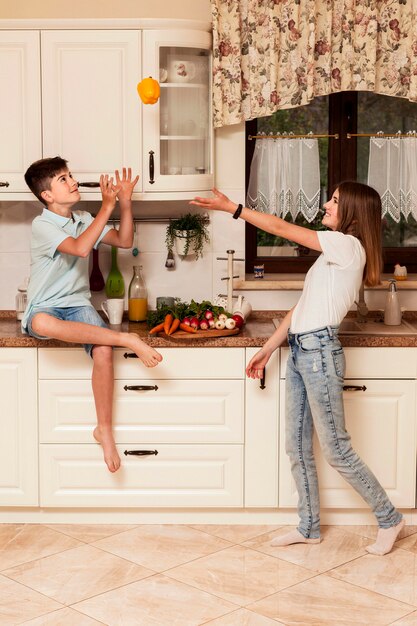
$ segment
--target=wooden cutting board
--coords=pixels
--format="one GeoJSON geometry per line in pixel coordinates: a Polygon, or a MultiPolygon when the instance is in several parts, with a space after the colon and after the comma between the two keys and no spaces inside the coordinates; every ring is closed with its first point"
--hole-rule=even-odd
{"type": "Polygon", "coordinates": [[[216,330],[217,329],[209,330],[198,330],[194,333],[189,333],[185,331],[180,330],[171,335],[167,335],[163,332],[158,334],[158,336],[169,339],[187,340],[206,339],[235,335],[240,332],[240,328],[236,328],[232,329],[216,330]]]}

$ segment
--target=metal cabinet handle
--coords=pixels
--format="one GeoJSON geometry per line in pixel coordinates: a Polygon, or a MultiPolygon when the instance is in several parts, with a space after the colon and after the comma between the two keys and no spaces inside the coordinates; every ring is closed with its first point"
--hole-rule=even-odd
{"type": "Polygon", "coordinates": [[[266,381],[266,367],[264,367],[263,372],[263,374],[260,380],[260,389],[263,390],[266,388],[265,379],[266,381]]]}
{"type": "Polygon", "coordinates": [[[149,151],[149,178],[150,178],[149,182],[150,184],[154,184],[155,180],[154,179],[154,153],[151,149],[151,151],[149,151]]]}
{"type": "Polygon", "coordinates": [[[4,182],[0,182],[0,187],[9,187],[9,182],[5,181],[4,182]]]}
{"type": "Polygon", "coordinates": [[[143,456],[148,455],[158,455],[158,451],[156,450],[126,450],[125,449],[124,454],[125,455],[143,456]]]}
{"type": "Polygon", "coordinates": [[[95,181],[90,182],[86,181],[87,182],[80,182],[78,183],[78,187],[96,188],[100,187],[100,183],[98,182],[93,182],[95,181]]]}
{"type": "Polygon", "coordinates": [[[125,391],[131,390],[133,391],[137,391],[158,390],[158,386],[156,385],[125,385],[124,388],[125,391]]]}
{"type": "Polygon", "coordinates": [[[366,391],[366,389],[367,389],[365,385],[360,386],[358,385],[344,385],[343,388],[344,391],[366,391]]]}

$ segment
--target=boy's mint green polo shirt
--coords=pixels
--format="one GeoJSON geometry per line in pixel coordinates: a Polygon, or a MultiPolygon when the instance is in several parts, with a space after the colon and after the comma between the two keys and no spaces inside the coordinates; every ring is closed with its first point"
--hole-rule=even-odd
{"type": "MultiPolygon", "coordinates": [[[[28,287],[28,303],[22,321],[22,331],[27,332],[27,320],[34,307],[59,307],[63,308],[90,305],[91,295],[89,285],[89,259],[61,253],[56,249],[68,237],[76,238],[87,229],[94,219],[92,215],[85,211],[72,212],[72,218],[63,217],[45,208],[43,212],[33,220],[32,227],[31,252],[31,266],[30,279],[28,287]]],[[[93,248],[97,248],[102,239],[111,228],[106,225],[93,248]]]]}

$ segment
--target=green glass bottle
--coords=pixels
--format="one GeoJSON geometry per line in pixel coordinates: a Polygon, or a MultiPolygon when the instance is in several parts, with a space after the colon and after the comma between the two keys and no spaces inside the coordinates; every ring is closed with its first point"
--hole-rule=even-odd
{"type": "Polygon", "coordinates": [[[125,290],[125,286],[123,277],[118,267],[117,262],[117,248],[113,246],[111,248],[111,256],[112,262],[110,271],[106,281],[105,287],[105,291],[108,298],[120,298],[124,297],[125,290]]]}

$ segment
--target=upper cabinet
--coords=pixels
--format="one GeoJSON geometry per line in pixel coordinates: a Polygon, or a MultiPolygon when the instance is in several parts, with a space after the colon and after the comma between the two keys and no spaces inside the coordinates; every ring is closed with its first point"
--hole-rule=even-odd
{"type": "Polygon", "coordinates": [[[159,80],[161,89],[160,99],[157,105],[148,105],[143,107],[143,187],[146,192],[210,189],[213,182],[211,107],[210,89],[211,59],[210,53],[211,39],[209,33],[171,30],[173,31],[148,31],[143,33],[143,75],[153,77],[159,80]]]}
{"type": "MultiPolygon", "coordinates": [[[[140,57],[140,31],[84,30],[65,31],[46,31],[41,33],[42,67],[42,106],[43,156],[59,155],[69,161],[69,166],[75,178],[81,183],[97,183],[101,173],[113,173],[115,169],[125,166],[131,166],[133,172],[141,172],[141,104],[135,87],[141,74],[140,57]]],[[[82,193],[94,193],[98,189],[81,187],[82,193]]]]}
{"type": "Polygon", "coordinates": [[[2,96],[0,100],[0,136],[1,140],[0,159],[0,192],[9,194],[27,192],[27,188],[23,175],[30,163],[41,157],[42,152],[41,133],[41,102],[39,57],[40,59],[40,32],[24,31],[0,31],[0,79],[2,86],[2,96]]]}
{"type": "Polygon", "coordinates": [[[100,200],[101,196],[98,187],[100,173],[113,174],[115,169],[128,166],[141,175],[134,192],[133,200],[180,200],[208,190],[213,186],[213,140],[211,116],[211,34],[182,21],[180,26],[160,29],[155,21],[148,28],[98,28],[84,28],[81,20],[78,27],[32,30],[0,30],[0,75],[3,84],[8,86],[7,97],[0,100],[0,124],[3,148],[0,153],[0,199],[11,200],[33,198],[25,185],[23,175],[29,164],[40,158],[59,155],[68,160],[71,171],[81,185],[82,199],[100,200]],[[137,93],[137,84],[148,75],[160,81],[161,93],[159,102],[154,105],[143,105],[137,93]]]}

